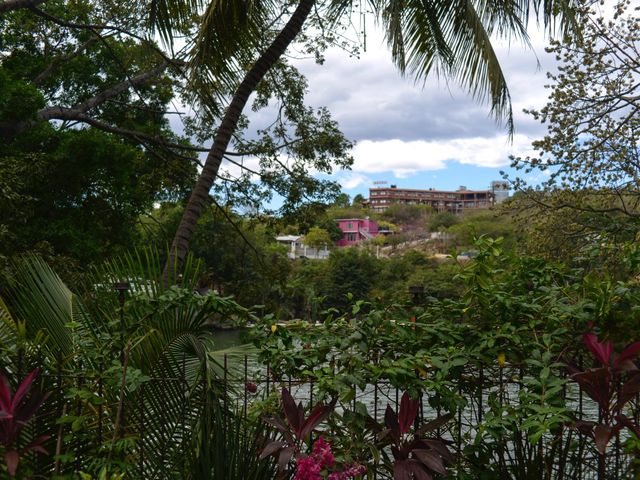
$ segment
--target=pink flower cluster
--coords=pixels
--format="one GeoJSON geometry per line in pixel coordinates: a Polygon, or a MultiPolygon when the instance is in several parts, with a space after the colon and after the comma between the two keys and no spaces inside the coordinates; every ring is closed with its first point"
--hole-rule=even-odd
{"type": "Polygon", "coordinates": [[[334,472],[329,475],[328,480],[346,480],[364,475],[366,472],[366,467],[362,465],[357,465],[357,464],[348,468],[342,472],[334,472]]]}
{"type": "MultiPolygon", "coordinates": [[[[314,443],[311,455],[297,459],[296,471],[294,476],[294,480],[323,480],[321,473],[323,469],[329,469],[334,466],[335,459],[331,451],[331,446],[322,436],[314,443]]],[[[333,472],[329,474],[328,480],[346,480],[360,476],[366,472],[366,467],[359,465],[354,465],[341,472],[333,472]]]]}

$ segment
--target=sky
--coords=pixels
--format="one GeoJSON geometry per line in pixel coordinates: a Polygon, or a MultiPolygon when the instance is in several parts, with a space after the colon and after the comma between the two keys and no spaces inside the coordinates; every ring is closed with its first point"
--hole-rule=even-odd
{"type": "MultiPolygon", "coordinates": [[[[555,68],[554,56],[545,52],[546,40],[534,25],[530,30],[532,49],[515,42],[510,46],[496,41],[497,50],[510,90],[515,123],[515,134],[511,142],[503,125],[499,125],[489,116],[490,106],[478,102],[454,83],[431,77],[424,86],[401,76],[392,61],[381,34],[370,21],[365,51],[357,59],[338,49],[328,50],[324,65],[318,65],[312,60],[298,60],[294,62],[309,81],[307,103],[313,106],[326,106],[347,138],[356,142],[353,154],[355,161],[351,171],[336,172],[331,178],[340,182],[344,192],[352,196],[359,193],[368,198],[368,190],[376,182],[386,182],[402,188],[430,188],[454,190],[462,186],[472,189],[487,189],[491,181],[501,179],[500,170],[514,173],[509,167],[509,155],[524,156],[531,153],[531,141],[544,136],[545,128],[522,110],[543,107],[548,97],[546,72],[555,68]]],[[[529,177],[528,181],[539,182],[542,178],[529,177]]]]}
{"type": "MultiPolygon", "coordinates": [[[[314,107],[327,107],[346,137],[356,143],[352,153],[355,160],[351,170],[336,170],[332,176],[321,176],[338,182],[344,192],[352,197],[358,193],[368,198],[369,188],[384,186],[381,182],[401,188],[456,190],[461,186],[478,190],[489,189],[492,180],[502,180],[501,171],[506,171],[510,177],[523,176],[532,186],[545,180],[545,171],[525,175],[510,168],[509,155],[522,156],[532,155],[531,142],[544,136],[546,128],[522,110],[543,108],[548,98],[547,71],[555,71],[555,57],[545,51],[548,41],[532,20],[529,30],[531,47],[515,41],[510,44],[499,40],[493,42],[509,87],[514,117],[515,133],[510,141],[505,125],[499,125],[490,115],[490,107],[475,100],[454,82],[432,76],[424,83],[417,84],[410,78],[403,78],[394,65],[380,30],[375,28],[374,20],[368,19],[366,49],[360,51],[359,58],[352,57],[343,50],[337,48],[326,50],[324,65],[319,65],[311,58],[289,57],[293,64],[306,76],[308,83],[307,104],[314,107]]],[[[245,111],[255,128],[272,122],[276,115],[267,109],[254,114],[247,107],[245,111]]],[[[239,168],[224,161],[221,170],[235,176],[239,168]]],[[[253,167],[252,158],[245,163],[253,167]]],[[[278,203],[277,195],[273,202],[278,203]]]]}

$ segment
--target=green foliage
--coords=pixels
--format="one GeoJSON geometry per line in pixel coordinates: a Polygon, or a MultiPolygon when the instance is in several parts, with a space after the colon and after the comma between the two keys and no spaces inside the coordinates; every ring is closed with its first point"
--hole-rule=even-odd
{"type": "Polygon", "coordinates": [[[429,220],[428,225],[428,229],[431,231],[438,231],[449,228],[459,222],[459,218],[454,214],[450,212],[441,212],[433,215],[429,220]]]}
{"type": "MultiPolygon", "coordinates": [[[[370,407],[359,401],[363,396],[371,395],[371,385],[388,385],[428,398],[430,407],[454,414],[449,432],[455,439],[460,426],[465,458],[454,466],[459,478],[549,478],[555,468],[562,468],[570,478],[577,478],[585,451],[577,447],[575,435],[566,428],[577,419],[573,405],[566,402],[567,381],[564,374],[565,360],[581,350],[576,340],[590,319],[600,323],[614,311],[622,315],[631,296],[640,293],[635,281],[616,285],[614,290],[628,299],[613,303],[606,287],[600,291],[584,290],[593,282],[579,270],[572,270],[535,259],[509,257],[502,251],[502,240],[482,237],[476,241],[477,258],[460,269],[457,277],[464,285],[463,296],[443,299],[431,298],[424,308],[385,304],[379,309],[363,301],[356,301],[342,310],[331,309],[325,312],[322,325],[298,321],[271,330],[272,319],[261,320],[251,332],[263,362],[269,365],[276,381],[291,378],[313,382],[315,400],[338,398],[340,415],[333,416],[324,435],[341,448],[346,456],[370,464],[377,454],[365,432],[370,407]],[[458,423],[456,411],[482,407],[484,415],[471,429],[458,423]],[[478,399],[478,389],[489,394],[478,399]]],[[[417,266],[430,264],[427,259],[414,252],[406,261],[417,266]]]]}
{"type": "Polygon", "coordinates": [[[338,308],[344,308],[350,304],[353,299],[364,300],[375,281],[376,262],[374,257],[367,252],[352,248],[343,248],[332,251],[328,260],[328,275],[330,283],[326,293],[330,304],[338,308]]]}
{"type": "Polygon", "coordinates": [[[491,210],[487,211],[466,212],[457,224],[451,226],[447,229],[447,233],[454,235],[454,244],[459,247],[472,247],[475,239],[481,236],[485,236],[495,239],[502,238],[502,247],[507,251],[512,251],[517,247],[523,238],[524,234],[517,232],[516,225],[511,216],[508,212],[491,210]]]}
{"type": "Polygon", "coordinates": [[[157,201],[183,198],[196,172],[192,153],[181,154],[157,144],[167,142],[179,144],[183,141],[171,132],[165,113],[175,94],[173,77],[162,65],[163,60],[151,42],[143,39],[140,17],[144,11],[143,5],[98,4],[86,1],[70,2],[55,0],[39,6],[44,11],[22,9],[2,15],[0,74],[0,243],[0,257],[10,257],[28,252],[59,256],[59,265],[68,260],[86,265],[111,257],[133,246],[137,218],[157,201]],[[117,23],[118,34],[99,36],[96,30],[72,25],[117,23]],[[154,72],[144,81],[134,79],[149,72],[154,72]]]}
{"type": "Polygon", "coordinates": [[[271,431],[264,423],[243,418],[241,411],[225,411],[215,407],[217,401],[216,397],[208,399],[208,407],[203,409],[203,420],[199,422],[197,431],[193,436],[193,444],[187,453],[192,457],[193,466],[190,472],[193,478],[220,478],[232,480],[265,480],[276,477],[276,467],[269,463],[259,461],[258,454],[264,447],[271,435],[271,431]]]}
{"type": "Polygon", "coordinates": [[[131,247],[136,238],[135,224],[139,215],[165,196],[169,190],[177,186],[168,176],[179,175],[183,185],[191,179],[193,171],[188,165],[171,165],[157,159],[151,159],[137,148],[108,134],[93,130],[69,130],[62,133],[49,128],[46,134],[30,140],[40,143],[47,142],[46,150],[3,156],[0,148],[0,177],[7,179],[9,197],[0,203],[0,213],[10,238],[2,247],[2,253],[8,255],[31,250],[40,242],[46,241],[57,254],[70,256],[83,263],[95,262],[131,247]]]}
{"type": "Polygon", "coordinates": [[[352,205],[350,199],[349,195],[345,193],[340,193],[336,198],[333,203],[333,206],[340,208],[347,208],[351,206],[352,205]]]}
{"type": "Polygon", "coordinates": [[[330,238],[333,243],[339,240],[343,237],[343,233],[334,218],[331,218],[325,215],[325,218],[319,221],[317,226],[322,229],[328,232],[330,238]]]}
{"type": "Polygon", "coordinates": [[[393,233],[397,233],[401,230],[400,229],[397,225],[391,222],[383,220],[380,220],[377,222],[379,230],[386,231],[393,233]]]}
{"type": "MultiPolygon", "coordinates": [[[[266,224],[240,216],[228,209],[217,208],[208,211],[199,223],[195,233],[192,248],[195,255],[203,261],[206,268],[200,279],[200,288],[211,288],[228,295],[233,295],[239,303],[248,307],[255,305],[262,305],[269,311],[277,311],[280,305],[285,302],[287,294],[286,287],[287,277],[292,267],[287,257],[286,247],[275,243],[275,234],[266,224]]],[[[142,229],[143,243],[155,245],[160,249],[165,248],[173,235],[183,209],[179,206],[165,203],[146,217],[142,217],[143,225],[142,229]]]]}
{"type": "Polygon", "coordinates": [[[347,205],[343,207],[339,206],[330,206],[326,211],[326,215],[328,218],[333,220],[347,218],[365,218],[372,215],[372,212],[368,209],[361,206],[353,206],[347,205]]]}
{"type": "Polygon", "coordinates": [[[352,202],[352,206],[358,207],[359,206],[361,207],[364,203],[366,201],[365,197],[361,194],[357,194],[353,197],[352,202]]]}
{"type": "Polygon", "coordinates": [[[16,120],[23,121],[35,118],[37,110],[43,107],[45,102],[42,94],[36,87],[29,83],[22,80],[12,78],[8,71],[0,68],[0,121],[16,120]]]}
{"type": "Polygon", "coordinates": [[[552,41],[550,49],[559,62],[558,73],[549,74],[549,102],[542,109],[529,112],[535,119],[546,125],[546,135],[531,144],[537,156],[513,159],[513,165],[525,175],[545,178],[535,189],[522,178],[515,179],[514,187],[522,192],[515,206],[521,215],[521,224],[532,231],[530,248],[551,258],[563,257],[570,261],[577,250],[580,256],[588,249],[604,244],[620,245],[634,240],[638,232],[638,182],[637,173],[640,117],[638,109],[640,67],[635,60],[640,50],[640,34],[637,25],[637,13],[632,2],[624,1],[610,2],[602,7],[586,3],[583,8],[588,17],[577,45],[568,38],[552,41]]]}
{"type": "Polygon", "coordinates": [[[412,205],[396,203],[390,205],[380,214],[380,218],[395,224],[399,224],[403,225],[412,224],[424,223],[423,221],[431,214],[432,210],[430,206],[424,205],[412,205]]]}
{"type": "Polygon", "coordinates": [[[317,249],[330,248],[333,246],[332,239],[328,231],[318,227],[313,227],[304,235],[304,244],[317,249]]]}
{"type": "Polygon", "coordinates": [[[516,224],[521,229],[525,228],[526,234],[522,238],[522,245],[532,254],[551,259],[561,259],[565,264],[599,269],[605,264],[611,272],[625,270],[623,263],[628,256],[628,250],[634,248],[640,227],[638,220],[634,215],[629,216],[617,211],[620,198],[611,196],[603,191],[567,190],[562,192],[554,191],[528,192],[518,196],[508,205],[515,213],[516,224]],[[590,205],[596,209],[577,210],[569,205],[590,205]],[[567,203],[567,208],[551,208],[557,202],[567,203]],[[602,209],[608,211],[603,214],[602,209]]]}
{"type": "MultiPolygon", "coordinates": [[[[115,260],[95,271],[92,280],[85,284],[86,298],[73,294],[49,267],[38,258],[24,258],[17,267],[12,282],[3,292],[1,337],[2,369],[15,372],[17,360],[24,366],[38,365],[43,369],[46,386],[65,395],[54,405],[43,404],[44,412],[39,426],[52,436],[46,448],[55,452],[57,440],[63,443],[60,455],[40,464],[41,471],[59,470],[69,472],[82,462],[84,473],[96,476],[125,474],[136,469],[141,458],[141,445],[135,433],[142,423],[145,431],[144,456],[146,473],[164,478],[184,474],[191,467],[184,448],[198,430],[206,398],[210,409],[223,408],[224,395],[220,389],[221,366],[215,359],[215,336],[209,324],[212,318],[222,317],[245,323],[251,317],[248,311],[229,299],[210,293],[202,296],[193,292],[202,273],[200,264],[187,261],[180,275],[182,285],[166,289],[159,283],[161,262],[157,254],[148,251],[115,260]],[[120,307],[112,285],[114,281],[124,279],[131,283],[124,310],[120,307]]],[[[172,284],[177,278],[178,272],[170,272],[172,284]]]]}

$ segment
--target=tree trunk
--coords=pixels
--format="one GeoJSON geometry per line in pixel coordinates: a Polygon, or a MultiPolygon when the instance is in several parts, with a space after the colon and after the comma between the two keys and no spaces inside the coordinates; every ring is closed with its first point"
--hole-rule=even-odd
{"type": "Polygon", "coordinates": [[[208,203],[209,195],[224,155],[232,136],[236,129],[239,118],[250,96],[255,90],[259,83],[283,54],[299,33],[310,12],[315,0],[301,0],[290,19],[268,48],[258,59],[247,73],[234,94],[216,133],[213,144],[209,152],[204,166],[190,197],[173,240],[163,273],[163,284],[167,285],[170,278],[175,278],[175,274],[185,257],[197,223],[208,203]]]}

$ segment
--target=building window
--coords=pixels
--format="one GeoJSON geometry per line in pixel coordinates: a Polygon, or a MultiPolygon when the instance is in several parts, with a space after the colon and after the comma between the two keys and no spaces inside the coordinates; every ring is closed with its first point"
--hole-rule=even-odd
{"type": "Polygon", "coordinates": [[[350,229],[354,228],[353,227],[353,223],[352,222],[348,222],[347,228],[350,229]]]}
{"type": "Polygon", "coordinates": [[[346,240],[350,242],[352,242],[356,241],[356,234],[354,233],[350,233],[346,234],[346,240]]]}

